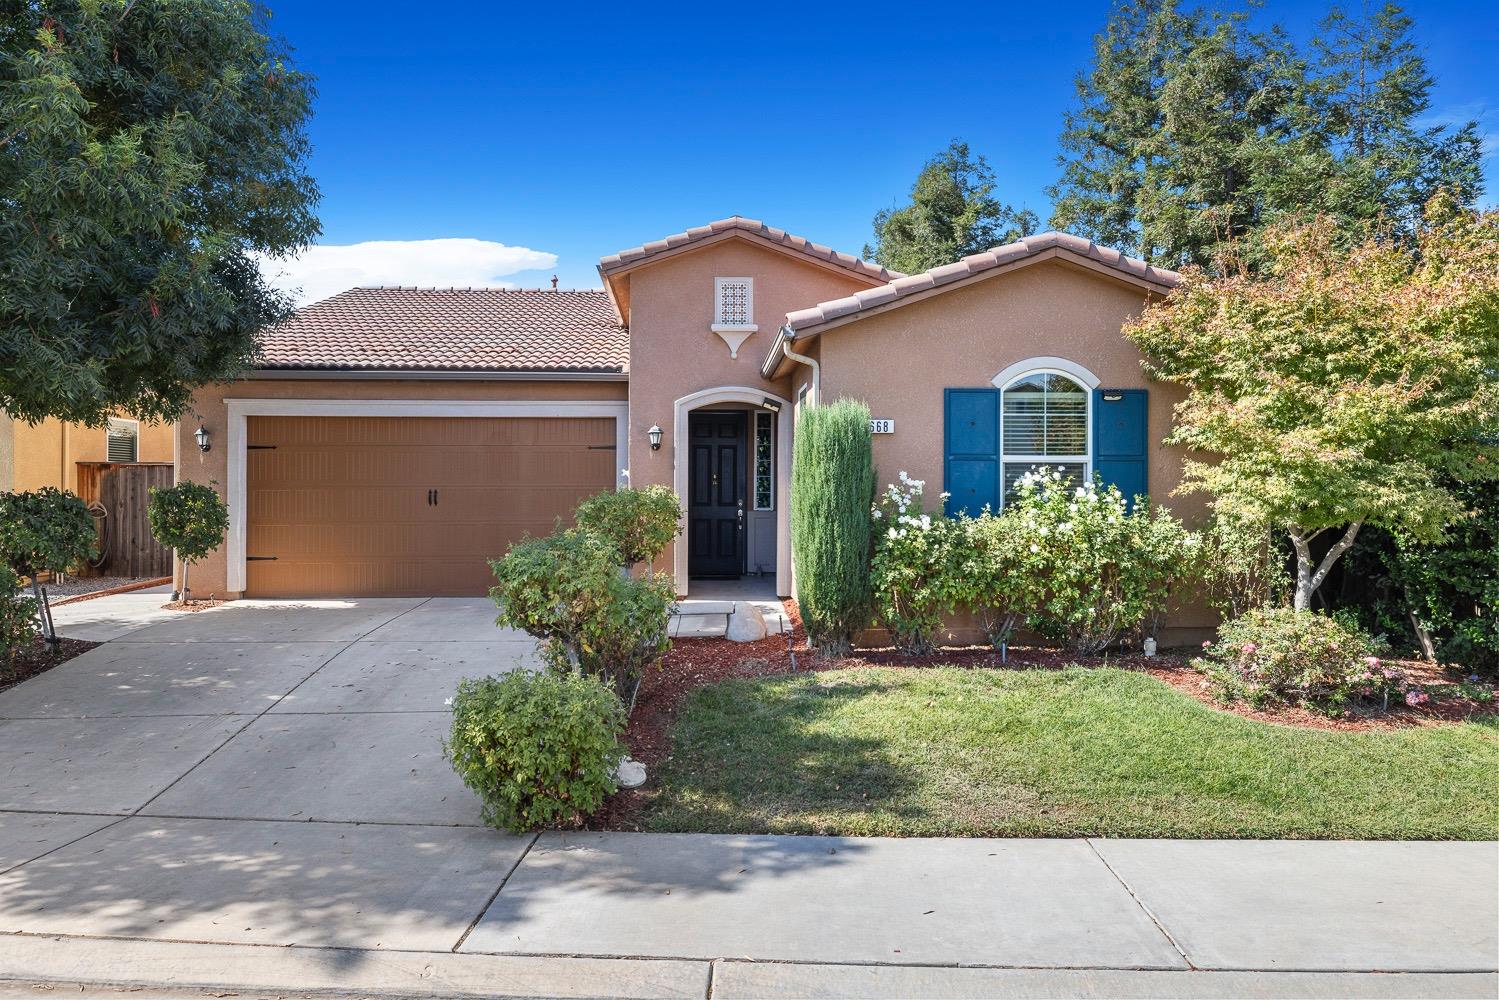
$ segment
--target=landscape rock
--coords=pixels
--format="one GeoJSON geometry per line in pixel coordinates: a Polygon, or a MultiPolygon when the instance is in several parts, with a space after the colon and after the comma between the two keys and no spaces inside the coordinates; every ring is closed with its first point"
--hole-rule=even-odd
{"type": "Polygon", "coordinates": [[[741,642],[751,642],[765,639],[768,633],[767,625],[763,614],[757,606],[748,602],[736,602],[734,613],[729,617],[726,637],[732,641],[741,642]]]}

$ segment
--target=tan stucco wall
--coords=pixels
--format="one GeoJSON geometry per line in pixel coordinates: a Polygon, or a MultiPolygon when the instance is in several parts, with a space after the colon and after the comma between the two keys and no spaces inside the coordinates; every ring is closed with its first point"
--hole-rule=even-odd
{"type": "MultiPolygon", "coordinates": [[[[1200,520],[1205,507],[1199,497],[1171,497],[1181,478],[1183,451],[1162,444],[1181,390],[1149,381],[1141,368],[1141,353],[1121,335],[1122,325],[1141,311],[1147,299],[1145,291],[1061,262],[1046,261],[829,330],[814,342],[821,365],[823,401],[850,397],[868,402],[874,417],[895,419],[895,434],[874,436],[873,447],[881,491],[903,471],[926,482],[927,507],[937,508],[943,485],[944,387],[988,387],[995,376],[1012,364],[1034,357],[1061,357],[1093,371],[1105,388],[1144,388],[1149,391],[1148,432],[1152,446],[1148,470],[1150,494],[1190,523],[1200,520]]],[[[1194,628],[1211,620],[1204,609],[1194,607],[1172,624],[1194,628]]],[[[1187,639],[1196,634],[1183,632],[1167,638],[1187,639]]],[[[797,344],[798,352],[813,345],[797,344]]]]}
{"type": "MultiPolygon", "coordinates": [[[[78,483],[76,462],[101,462],[107,460],[107,430],[101,427],[90,427],[48,419],[34,425],[0,416],[8,424],[11,442],[10,485],[0,487],[23,491],[49,486],[76,491],[78,483]]],[[[138,460],[144,462],[171,462],[173,458],[173,424],[150,424],[142,422],[139,429],[138,460]]],[[[0,456],[0,482],[4,479],[4,460],[0,456]]]]}
{"type": "MultiPolygon", "coordinates": [[[[177,480],[215,484],[222,496],[227,487],[228,468],[226,399],[274,398],[283,399],[460,400],[548,401],[553,400],[625,400],[627,387],[623,381],[395,380],[250,379],[230,384],[204,387],[195,395],[192,408],[179,422],[177,480]],[[203,453],[193,437],[200,423],[210,432],[211,451],[203,453]]],[[[195,594],[202,596],[238,597],[226,591],[227,569],[223,548],[193,567],[191,585],[195,594]]]]}
{"type": "MultiPolygon", "coordinates": [[[[697,391],[726,386],[743,386],[794,399],[790,377],[770,382],[760,377],[760,365],[787,312],[871,286],[870,282],[842,270],[830,270],[807,260],[768,250],[741,240],[729,240],[644,267],[630,274],[631,350],[629,465],[632,485],[673,484],[673,432],[675,400],[697,391]],[[753,310],[758,331],[741,345],[736,360],[723,340],[710,330],[714,312],[714,277],[753,277],[753,310]],[[653,423],[664,430],[660,451],[651,452],[646,435],[653,423]]],[[[670,571],[673,553],[668,551],[656,568],[670,571]]],[[[788,460],[777,458],[781,476],[789,469],[788,460]]]]}

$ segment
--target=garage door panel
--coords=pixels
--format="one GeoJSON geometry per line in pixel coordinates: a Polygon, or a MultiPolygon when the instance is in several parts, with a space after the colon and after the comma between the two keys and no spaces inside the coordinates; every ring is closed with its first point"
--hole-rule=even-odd
{"type": "Polygon", "coordinates": [[[487,563],[525,535],[549,534],[558,516],[570,524],[571,510],[582,498],[613,487],[615,475],[614,422],[611,418],[379,418],[249,417],[247,471],[247,593],[258,596],[485,594],[493,580],[487,563]],[[438,503],[428,503],[428,491],[436,489],[438,503]]]}

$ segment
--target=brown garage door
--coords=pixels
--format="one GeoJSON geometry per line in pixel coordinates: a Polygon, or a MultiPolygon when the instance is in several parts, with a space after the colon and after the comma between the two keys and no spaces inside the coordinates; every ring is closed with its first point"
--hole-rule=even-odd
{"type": "Polygon", "coordinates": [[[569,521],[572,508],[582,498],[613,487],[615,479],[614,422],[611,418],[399,418],[248,417],[246,593],[252,596],[358,596],[485,595],[493,579],[486,560],[505,554],[508,545],[527,534],[548,534],[557,516],[569,521]]]}

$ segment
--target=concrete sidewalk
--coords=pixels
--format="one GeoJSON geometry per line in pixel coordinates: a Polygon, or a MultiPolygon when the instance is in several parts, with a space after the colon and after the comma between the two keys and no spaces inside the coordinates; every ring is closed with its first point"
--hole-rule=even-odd
{"type": "Polygon", "coordinates": [[[802,996],[977,997],[1139,996],[1494,997],[1499,994],[1499,846],[1492,843],[1401,843],[898,839],[576,833],[510,837],[482,826],[476,801],[443,760],[438,740],[451,720],[444,701],[460,678],[534,665],[535,649],[526,637],[497,629],[487,600],[246,601],[195,614],[160,613],[157,595],[82,608],[66,627],[115,639],[0,695],[0,995],[35,995],[31,983],[131,989],[133,995],[543,996],[710,997],[802,996]]]}

